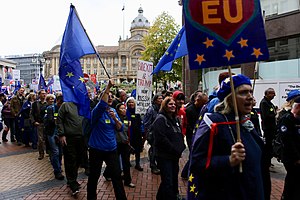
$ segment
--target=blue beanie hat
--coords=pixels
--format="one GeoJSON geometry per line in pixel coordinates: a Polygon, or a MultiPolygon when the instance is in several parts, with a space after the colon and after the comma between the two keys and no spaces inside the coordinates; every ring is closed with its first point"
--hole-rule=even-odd
{"type": "MultiPolygon", "coordinates": [[[[222,81],[221,85],[217,93],[217,97],[222,101],[223,101],[225,97],[231,93],[230,78],[231,77],[229,77],[222,81]]],[[[251,86],[251,82],[249,78],[248,77],[241,74],[237,74],[232,76],[234,85],[234,88],[236,88],[244,84],[249,85],[251,86]]]]}
{"type": "Polygon", "coordinates": [[[290,101],[291,100],[297,96],[300,96],[300,90],[296,89],[293,89],[295,90],[291,90],[287,95],[287,97],[286,101],[290,101]]]}

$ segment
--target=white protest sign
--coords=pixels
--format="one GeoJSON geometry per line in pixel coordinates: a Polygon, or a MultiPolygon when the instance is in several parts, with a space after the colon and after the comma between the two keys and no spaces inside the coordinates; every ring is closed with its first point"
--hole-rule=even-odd
{"type": "Polygon", "coordinates": [[[14,70],[16,69],[12,70],[12,75],[14,80],[20,80],[20,70],[14,70]]]}
{"type": "Polygon", "coordinates": [[[151,74],[153,70],[153,64],[154,63],[145,61],[139,60],[138,59],[138,64],[136,88],[136,113],[139,114],[145,114],[147,109],[151,104],[152,92],[152,76],[151,74]]]}

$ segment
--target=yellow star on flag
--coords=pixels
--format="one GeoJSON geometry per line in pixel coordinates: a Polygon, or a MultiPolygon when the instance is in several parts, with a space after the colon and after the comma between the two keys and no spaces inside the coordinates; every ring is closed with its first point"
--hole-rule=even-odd
{"type": "Polygon", "coordinates": [[[199,64],[200,65],[201,65],[203,61],[207,61],[204,59],[204,54],[201,55],[197,54],[197,58],[193,61],[197,61],[199,64]]]}
{"type": "Polygon", "coordinates": [[[250,55],[255,55],[256,56],[256,60],[260,55],[263,55],[260,50],[260,48],[256,49],[257,48],[253,48],[253,53],[250,55]]]}
{"type": "Polygon", "coordinates": [[[77,80],[79,80],[83,83],[84,83],[84,79],[85,78],[81,77],[77,80]]]}
{"type": "Polygon", "coordinates": [[[224,83],[228,83],[230,80],[230,78],[228,76],[224,81],[224,83]]]}
{"type": "Polygon", "coordinates": [[[164,53],[167,55],[169,55],[169,52],[164,53]]]}
{"type": "Polygon", "coordinates": [[[236,57],[233,55],[233,51],[230,51],[226,50],[226,54],[222,57],[226,57],[228,60],[229,61],[231,60],[229,59],[236,57]]]}
{"type": "Polygon", "coordinates": [[[194,183],[191,187],[190,185],[190,192],[195,192],[196,186],[195,188],[195,184],[194,183]]]}
{"type": "Polygon", "coordinates": [[[189,181],[192,182],[194,178],[192,174],[189,176],[189,181]]]}
{"type": "Polygon", "coordinates": [[[210,40],[209,38],[206,38],[206,41],[202,43],[206,45],[206,48],[215,46],[213,44],[214,40],[210,40]]]}
{"type": "Polygon", "coordinates": [[[72,72],[67,72],[67,73],[66,77],[67,75],[70,79],[73,75],[74,76],[72,72]]]}
{"type": "Polygon", "coordinates": [[[248,46],[247,41],[248,43],[248,39],[246,39],[240,38],[242,39],[238,42],[241,46],[241,48],[246,47],[248,46]]]}

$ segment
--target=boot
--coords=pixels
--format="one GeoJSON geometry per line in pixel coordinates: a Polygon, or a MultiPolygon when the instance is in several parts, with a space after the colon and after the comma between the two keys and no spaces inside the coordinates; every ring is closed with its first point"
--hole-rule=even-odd
{"type": "Polygon", "coordinates": [[[44,158],[44,154],[41,154],[40,152],[38,159],[38,160],[42,160],[44,158]]]}
{"type": "Polygon", "coordinates": [[[2,141],[4,142],[8,142],[7,137],[6,139],[7,135],[8,132],[4,130],[2,134],[2,141]]]}

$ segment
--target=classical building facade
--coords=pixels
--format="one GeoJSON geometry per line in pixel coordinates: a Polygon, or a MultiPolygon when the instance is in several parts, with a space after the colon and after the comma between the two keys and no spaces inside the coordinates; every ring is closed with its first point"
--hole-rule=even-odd
{"type": "MultiPolygon", "coordinates": [[[[94,74],[96,75],[97,81],[105,80],[109,79],[106,73],[107,72],[112,79],[117,83],[128,82],[135,81],[137,73],[137,62],[141,55],[141,52],[145,50],[145,48],[142,42],[143,37],[148,34],[148,31],[150,27],[150,23],[143,15],[143,9],[140,7],[138,10],[138,16],[132,21],[130,29],[131,35],[128,39],[120,38],[118,42],[120,44],[117,46],[106,46],[100,45],[95,47],[101,58],[101,60],[106,70],[105,71],[101,63],[96,55],[89,55],[82,57],[80,61],[83,69],[83,72],[89,75],[94,74]]],[[[58,75],[59,64],[60,50],[60,45],[58,45],[53,47],[50,51],[44,51],[43,56],[47,61],[44,66],[44,76],[46,80],[50,78],[54,75],[58,75]]]]}

